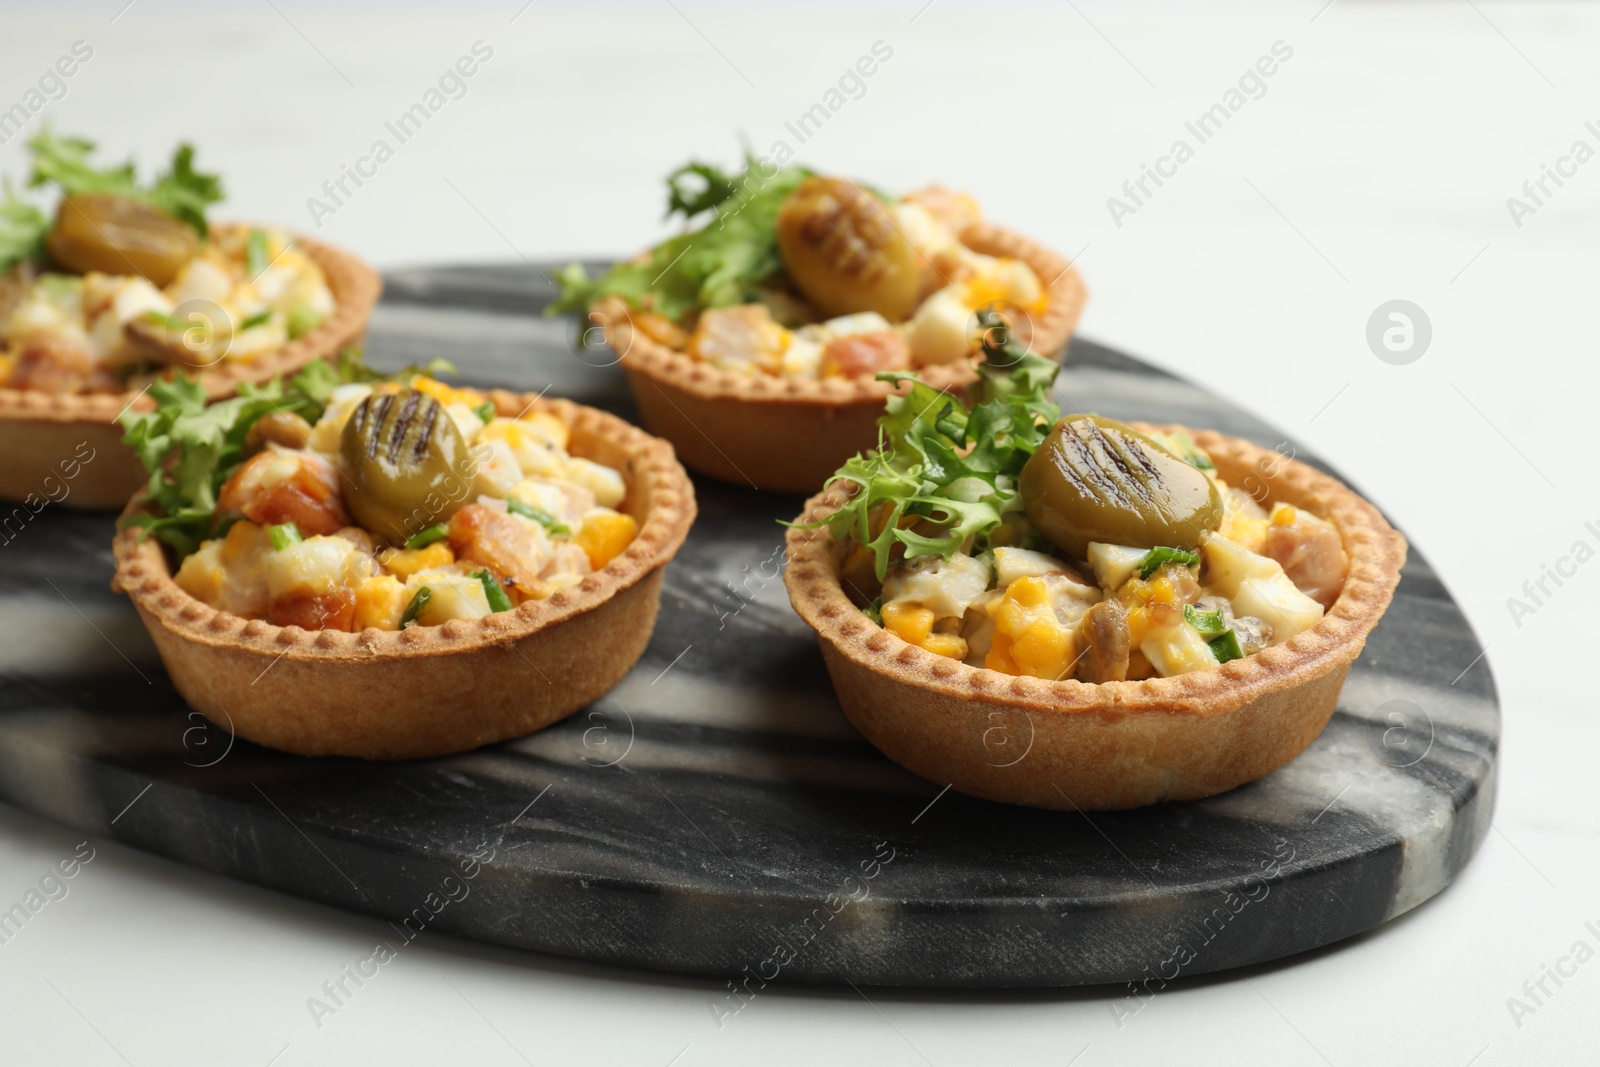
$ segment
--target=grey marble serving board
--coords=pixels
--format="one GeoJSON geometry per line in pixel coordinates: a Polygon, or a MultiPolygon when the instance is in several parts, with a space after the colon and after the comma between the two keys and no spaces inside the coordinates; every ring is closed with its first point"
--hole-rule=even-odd
{"type": "MultiPolygon", "coordinates": [[[[109,591],[111,516],[47,509],[0,550],[0,798],[51,818],[200,868],[390,920],[399,939],[422,929],[616,964],[761,980],[969,987],[1156,981],[1284,957],[1367,930],[1439,893],[1467,863],[1489,827],[1500,719],[1493,681],[1474,634],[1415,546],[1394,604],[1352,672],[1330,726],[1300,758],[1270,777],[1217,798],[1115,814],[1050,813],[972,800],[901,771],[861,740],[838,709],[812,635],[791,611],[779,577],[783,520],[800,502],[698,480],[700,520],[666,576],[660,619],[645,657],[608,698],[537,735],[453,758],[396,764],[292,758],[235,740],[182,705],[129,604],[109,591]]],[[[608,351],[575,349],[573,323],[539,316],[552,291],[539,267],[463,267],[391,273],[370,334],[370,357],[383,367],[450,357],[467,383],[545,390],[632,416],[626,386],[608,351]]],[[[1074,343],[1058,388],[1066,405],[1119,417],[1191,423],[1291,449],[1272,428],[1193,385],[1082,339],[1074,343]]]]}

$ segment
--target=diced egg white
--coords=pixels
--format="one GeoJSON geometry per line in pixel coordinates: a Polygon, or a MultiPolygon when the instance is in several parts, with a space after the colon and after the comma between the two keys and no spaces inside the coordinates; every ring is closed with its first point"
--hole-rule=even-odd
{"type": "Polygon", "coordinates": [[[614,508],[621,504],[626,495],[626,484],[621,474],[614,469],[581,457],[568,457],[564,473],[566,479],[593,492],[596,501],[600,506],[614,508]]]}
{"type": "Polygon", "coordinates": [[[261,298],[275,305],[281,303],[296,281],[296,272],[280,262],[272,265],[255,277],[252,281],[261,298]]]}
{"type": "Polygon", "coordinates": [[[288,341],[287,332],[281,323],[269,321],[234,334],[228,349],[229,356],[235,358],[254,356],[281,346],[288,341]]]}
{"type": "Polygon", "coordinates": [[[919,203],[901,200],[895,203],[889,209],[895,218],[896,226],[918,253],[928,256],[959,246],[958,239],[948,226],[919,203]]]}
{"type": "Polygon", "coordinates": [[[1092,542],[1087,547],[1087,559],[1097,581],[1108,594],[1116,591],[1130,578],[1148,553],[1149,549],[1092,542]]]}
{"type": "Polygon", "coordinates": [[[406,596],[408,605],[424,585],[430,590],[430,597],[416,616],[416,623],[426,626],[436,626],[455,619],[479,619],[490,613],[487,596],[481,581],[474,577],[435,571],[426,571],[413,576],[407,581],[406,596]]]}
{"type": "Polygon", "coordinates": [[[963,299],[961,287],[957,284],[936,291],[919,306],[906,327],[905,338],[915,361],[922,366],[952,363],[965,357],[972,349],[972,333],[969,323],[974,316],[963,299]]]}
{"type": "Polygon", "coordinates": [[[872,333],[886,332],[892,329],[891,325],[880,313],[868,311],[842,316],[827,320],[822,325],[835,338],[872,333]]]}
{"type": "Polygon", "coordinates": [[[336,387],[331,392],[329,401],[322,416],[314,427],[310,439],[310,447],[326,455],[332,456],[338,453],[341,435],[345,424],[357,405],[372,393],[372,386],[364,384],[350,384],[336,387]]]}
{"type": "Polygon", "coordinates": [[[813,338],[796,334],[791,340],[782,358],[782,371],[785,376],[801,378],[816,378],[819,373],[821,361],[824,351],[824,345],[813,338]]]}
{"type": "Polygon", "coordinates": [[[51,330],[69,321],[66,309],[60,304],[50,299],[46,293],[36,289],[20,302],[12,311],[8,325],[9,335],[16,336],[32,332],[51,330]]]}
{"type": "Polygon", "coordinates": [[[352,580],[366,577],[362,565],[366,558],[352,542],[344,538],[332,536],[314,536],[271,553],[265,563],[267,587],[272,598],[277,599],[297,593],[327,594],[352,584],[352,580]]]}
{"type": "Polygon", "coordinates": [[[1017,578],[1027,576],[1039,576],[1055,573],[1064,573],[1067,569],[1063,562],[1045,553],[1011,547],[994,548],[994,556],[997,588],[1005,589],[1017,578]]]}
{"type": "Polygon", "coordinates": [[[125,324],[143,313],[153,310],[167,314],[175,307],[174,302],[143,277],[133,277],[119,288],[113,301],[111,310],[118,322],[125,324]]]}
{"type": "Polygon", "coordinates": [[[203,300],[219,304],[228,299],[233,292],[236,282],[231,272],[208,258],[199,257],[189,261],[179,272],[169,288],[173,303],[178,304],[194,300],[203,300]]]}
{"type": "Polygon", "coordinates": [[[509,419],[497,418],[484,427],[480,436],[482,440],[502,440],[510,448],[525,476],[558,477],[562,470],[562,458],[537,426],[509,419]]]}
{"type": "Polygon", "coordinates": [[[518,483],[507,495],[507,499],[513,499],[558,518],[562,518],[566,509],[567,497],[557,485],[547,481],[529,479],[518,483]]]}
{"type": "Polygon", "coordinates": [[[883,600],[914,602],[932,610],[936,618],[959,617],[965,613],[969,605],[989,588],[991,572],[985,562],[963,553],[957,553],[946,559],[927,556],[902,565],[889,572],[883,584],[883,600]]]}
{"type": "Polygon", "coordinates": [[[1211,534],[1204,538],[1202,548],[1208,592],[1230,598],[1236,615],[1259,617],[1273,628],[1273,644],[1279,644],[1321,621],[1324,611],[1320,604],[1294,586],[1277,561],[1251,552],[1224,537],[1211,534]]]}
{"type": "Polygon", "coordinates": [[[505,497],[523,478],[523,471],[518,463],[516,455],[504,439],[491,439],[478,442],[471,447],[471,455],[476,467],[475,490],[478,494],[501,498],[505,497]]]}
{"type": "Polygon", "coordinates": [[[1069,630],[1076,628],[1090,607],[1102,599],[1100,590],[1068,576],[1064,573],[1048,573],[1041,576],[1050,595],[1051,606],[1059,623],[1069,630]]]}
{"type": "Polygon", "coordinates": [[[1179,616],[1170,623],[1148,633],[1139,648],[1160,675],[1166,677],[1217,665],[1216,657],[1201,633],[1179,616]]]}
{"type": "Polygon", "coordinates": [[[444,405],[445,412],[456,426],[464,441],[470,445],[475,442],[485,427],[484,422],[469,404],[457,402],[444,405]]]}

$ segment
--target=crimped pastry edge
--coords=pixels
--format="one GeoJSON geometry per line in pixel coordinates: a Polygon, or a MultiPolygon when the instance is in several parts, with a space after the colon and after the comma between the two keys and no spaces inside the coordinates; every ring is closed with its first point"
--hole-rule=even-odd
{"type": "MultiPolygon", "coordinates": [[[[660,343],[633,328],[627,307],[618,300],[600,301],[591,311],[626,372],[712,400],[758,404],[786,403],[833,407],[861,404],[881,405],[892,389],[874,377],[805,379],[766,374],[741,375],[723,370],[660,343]]],[[[1015,232],[981,220],[965,228],[958,238],[970,249],[985,254],[1020,259],[1028,263],[1045,284],[1050,299],[1046,310],[1034,320],[1032,351],[1058,361],[1075,328],[1088,294],[1078,270],[1056,253],[1015,232]]],[[[917,377],[938,389],[958,389],[975,380],[978,356],[954,363],[920,368],[917,377]]]]}
{"type": "MultiPolygon", "coordinates": [[[[1317,625],[1279,645],[1217,667],[1166,678],[1093,684],[1073,680],[1049,681],[976,668],[916,647],[867,619],[847,598],[838,578],[839,552],[826,528],[791,527],[787,536],[789,564],[784,577],[797,612],[820,636],[853,660],[917,685],[987,701],[1001,701],[1047,712],[1156,709],[1208,714],[1229,710],[1214,699],[1222,692],[1236,703],[1304,681],[1354,659],[1390,602],[1406,552],[1406,542],[1368,502],[1336,480],[1304,464],[1240,439],[1175,425],[1129,424],[1139,431],[1187,431],[1220,468],[1275,466],[1273,500],[1288,496],[1310,501],[1309,510],[1339,527],[1351,564],[1338,600],[1317,625]]],[[[844,489],[833,486],[808,500],[797,523],[813,523],[830,515],[846,498],[844,489]]]]}
{"type": "MultiPolygon", "coordinates": [[[[305,335],[247,361],[222,361],[197,376],[209,401],[231,396],[241,381],[263,383],[280,374],[292,373],[312,360],[330,356],[361,338],[381,290],[381,279],[375,270],[354,256],[330,245],[295,234],[292,239],[312,257],[323,271],[335,300],[334,312],[305,335]]],[[[0,387],[0,419],[112,424],[124,409],[147,410],[154,404],[135,389],[117,393],[57,393],[0,387]]],[[[245,223],[220,223],[212,228],[225,231],[248,228],[245,223]]]]}
{"type": "MultiPolygon", "coordinates": [[[[115,573],[111,588],[128,595],[152,623],[191,643],[303,660],[368,661],[375,657],[409,658],[459,654],[481,647],[506,644],[546,630],[605,603],[665,565],[682,545],[696,512],[693,488],[670,445],[610,414],[569,401],[499,390],[464,390],[487,397],[502,415],[544,410],[567,423],[574,437],[588,436],[613,442],[626,452],[629,493],[646,491],[649,508],[634,540],[624,552],[574,586],[508,611],[431,627],[409,627],[402,631],[311,631],[247,619],[207,605],[178,588],[161,545],[132,528],[119,529],[114,543],[115,573]]],[[[126,507],[122,519],[144,510],[142,495],[126,507]]]]}

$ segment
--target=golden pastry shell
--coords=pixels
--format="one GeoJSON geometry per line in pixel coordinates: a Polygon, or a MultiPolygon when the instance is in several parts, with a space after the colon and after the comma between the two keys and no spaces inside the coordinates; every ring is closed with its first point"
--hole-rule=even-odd
{"type": "MultiPolygon", "coordinates": [[[[863,735],[891,759],[928,780],[988,799],[1051,809],[1115,809],[1210,796],[1264,776],[1294,758],[1317,737],[1333,714],[1345,676],[1390,602],[1406,554],[1406,543],[1373,506],[1330,476],[1248,442],[1207,431],[1189,431],[1231,485],[1265,488],[1264,498],[1305,508],[1337,525],[1350,559],[1341,596],[1317,625],[1280,645],[1220,666],[1167,678],[1097,684],[1018,677],[975,667],[925,651],[871,622],[845,595],[838,576],[845,548],[823,528],[789,530],[786,581],[796,611],[815,630],[843,710],[863,735]]],[[[835,486],[808,500],[801,522],[825,518],[845,500],[845,488],[835,486]]]]}
{"type": "MultiPolygon", "coordinates": [[[[627,306],[614,298],[597,304],[591,312],[628,377],[644,426],[672,442],[686,466],[725,481],[770,491],[813,492],[852,454],[875,446],[878,416],[892,387],[872,377],[804,379],[765,374],[741,375],[726,371],[658,342],[634,326],[627,306]]],[[[1033,320],[1031,350],[1059,361],[1088,296],[1078,271],[1059,255],[1014,232],[979,220],[959,234],[962,243],[975,252],[1024,260],[1046,285],[1049,306],[1033,320]]],[[[975,380],[978,356],[954,363],[920,368],[918,377],[936,388],[956,391],[975,380]]]]}
{"type": "MultiPolygon", "coordinates": [[[[42,499],[54,496],[58,485],[66,486],[60,505],[77,508],[120,508],[146,482],[144,471],[136,456],[122,442],[123,431],[117,417],[126,410],[150,410],[154,402],[137,390],[115,393],[64,394],[0,387],[0,454],[7,458],[0,466],[0,500],[18,502],[33,494],[42,499]],[[72,478],[64,478],[59,465],[86,447],[93,451],[72,478]]],[[[199,373],[198,379],[209,401],[232,396],[241,381],[263,383],[276,376],[292,374],[313,359],[326,358],[361,341],[381,289],[381,278],[371,267],[349,253],[310,238],[295,236],[294,241],[321,267],[335,301],[335,309],[325,320],[298,338],[247,361],[224,361],[199,373]]],[[[230,223],[214,225],[213,230],[245,229],[245,224],[230,223]]]]}
{"type": "MultiPolygon", "coordinates": [[[[634,665],[648,642],[657,615],[662,570],[682,545],[696,512],[693,487],[668,444],[611,415],[566,401],[494,390],[484,394],[504,416],[545,410],[571,427],[570,451],[621,470],[629,487],[622,508],[640,521],[639,534],[620,555],[576,585],[508,611],[436,626],[353,633],[282,627],[217,610],[178,588],[162,546],[129,527],[116,536],[114,588],[130,596],[176,687],[192,707],[244,739],[293,753],[395,759],[442,755],[525,734],[558,721],[604,694],[634,665]]],[[[138,513],[144,505],[135,499],[123,517],[138,513]]]]}

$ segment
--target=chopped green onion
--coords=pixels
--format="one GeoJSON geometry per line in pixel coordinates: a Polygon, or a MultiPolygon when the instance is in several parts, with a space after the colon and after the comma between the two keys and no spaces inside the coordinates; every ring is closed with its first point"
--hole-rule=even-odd
{"type": "Polygon", "coordinates": [[[492,421],[496,416],[496,410],[492,401],[485,401],[473,408],[474,413],[486,424],[492,421]]]}
{"type": "Polygon", "coordinates": [[[150,309],[141,314],[140,318],[148,323],[169,329],[182,329],[181,325],[175,323],[170,314],[154,309],[150,309]]]}
{"type": "Polygon", "coordinates": [[[1207,612],[1199,611],[1191,605],[1184,605],[1184,615],[1187,622],[1208,639],[1231,632],[1221,610],[1207,612]]]}
{"type": "Polygon", "coordinates": [[[513,605],[500,582],[485,568],[475,574],[483,586],[490,611],[495,613],[512,610],[513,605]]]}
{"type": "Polygon", "coordinates": [[[413,597],[402,615],[400,622],[400,629],[404,629],[409,624],[414,622],[431,598],[432,594],[430,587],[422,586],[413,597]]]}
{"type": "Polygon", "coordinates": [[[1226,663],[1244,656],[1236,631],[1229,629],[1220,636],[1210,639],[1207,643],[1220,663],[1226,663]]]}
{"type": "Polygon", "coordinates": [[[270,542],[275,550],[281,551],[292,545],[303,541],[302,535],[294,523],[290,522],[282,524],[269,526],[267,532],[270,542]]]}
{"type": "Polygon", "coordinates": [[[295,339],[307,333],[318,325],[322,320],[321,314],[307,304],[297,303],[290,310],[287,317],[287,332],[290,339],[295,339]]]}
{"type": "Polygon", "coordinates": [[[267,235],[259,229],[252,229],[247,238],[246,248],[247,270],[252,280],[257,278],[270,266],[267,254],[267,235]]]}
{"type": "Polygon", "coordinates": [[[1147,579],[1163,566],[1169,563],[1179,563],[1189,567],[1199,564],[1200,558],[1196,552],[1168,547],[1158,546],[1149,550],[1139,565],[1138,574],[1139,579],[1147,579]]]}
{"type": "Polygon", "coordinates": [[[270,321],[273,313],[270,308],[245,318],[240,324],[238,329],[242,332],[264,324],[270,321]]]}
{"type": "Polygon", "coordinates": [[[873,622],[881,627],[883,623],[881,614],[882,598],[880,597],[873,600],[862,609],[863,613],[873,622]]]}
{"type": "Polygon", "coordinates": [[[511,513],[538,523],[546,528],[551,535],[558,537],[570,536],[572,531],[569,526],[543,510],[533,507],[513,498],[508,498],[506,502],[507,510],[511,513]]]}
{"type": "Polygon", "coordinates": [[[438,523],[425,529],[408,539],[405,543],[405,548],[414,550],[423,548],[443,539],[448,536],[448,524],[438,523]]]}

